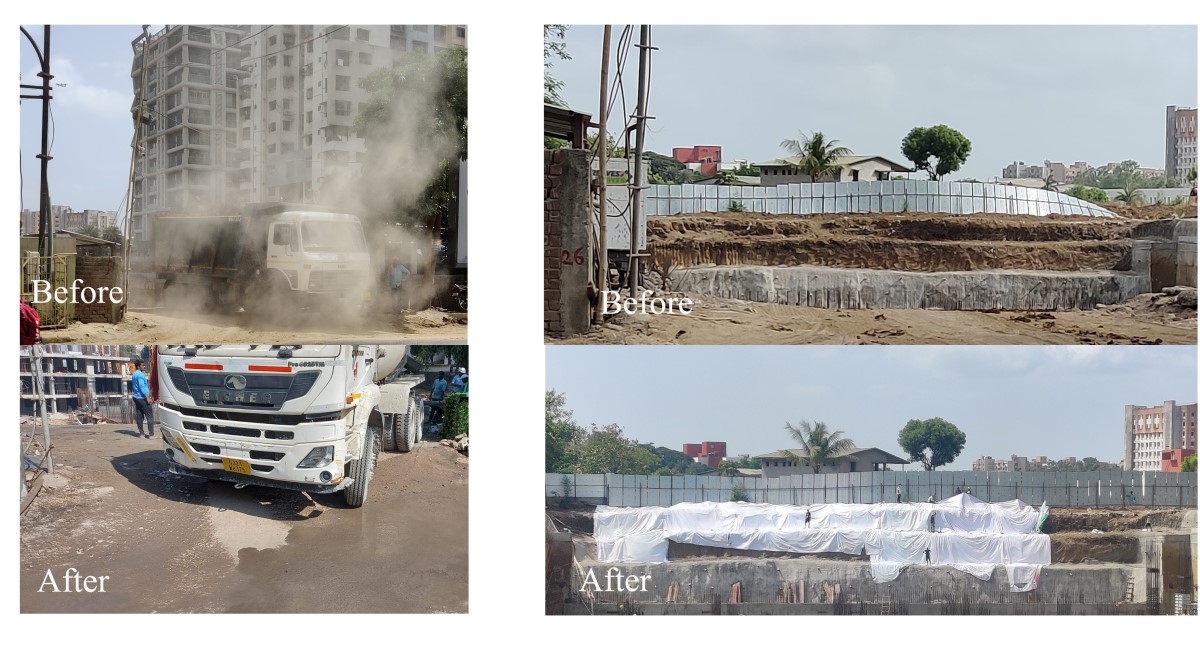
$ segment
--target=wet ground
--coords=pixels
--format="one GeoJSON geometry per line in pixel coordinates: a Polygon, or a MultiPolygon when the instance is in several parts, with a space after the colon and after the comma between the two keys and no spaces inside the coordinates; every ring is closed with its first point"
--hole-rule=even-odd
{"type": "Polygon", "coordinates": [[[131,425],[53,426],[51,433],[57,470],[21,519],[21,612],[396,612],[466,612],[468,595],[468,460],[447,447],[423,441],[409,454],[382,453],[365,507],[346,508],[341,494],[319,495],[251,486],[236,490],[233,484],[170,475],[159,439],[138,438],[131,425]],[[104,593],[67,593],[64,575],[70,568],[83,576],[107,576],[104,593]],[[60,591],[56,594],[46,576],[49,570],[60,591]]]}

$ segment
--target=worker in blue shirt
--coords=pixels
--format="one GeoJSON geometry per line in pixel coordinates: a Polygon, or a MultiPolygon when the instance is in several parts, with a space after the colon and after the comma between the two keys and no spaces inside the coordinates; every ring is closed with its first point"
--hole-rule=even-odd
{"type": "Polygon", "coordinates": [[[464,392],[467,379],[467,373],[465,368],[459,368],[457,372],[451,380],[450,385],[450,391],[455,394],[464,392]]]}
{"type": "Polygon", "coordinates": [[[445,372],[443,371],[438,373],[437,379],[433,382],[430,405],[432,420],[433,423],[440,422],[444,414],[444,401],[446,392],[448,388],[448,382],[445,378],[445,372]]]}
{"type": "Polygon", "coordinates": [[[137,358],[134,362],[135,370],[131,379],[132,390],[135,409],[135,420],[139,436],[143,435],[147,438],[153,437],[154,429],[153,400],[147,378],[143,370],[144,361],[137,358]],[[148,422],[148,432],[143,434],[143,418],[148,422]]]}

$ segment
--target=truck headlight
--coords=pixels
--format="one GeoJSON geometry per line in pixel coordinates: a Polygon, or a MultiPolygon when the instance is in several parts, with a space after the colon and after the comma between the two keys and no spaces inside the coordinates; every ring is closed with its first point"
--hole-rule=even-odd
{"type": "Polygon", "coordinates": [[[333,459],[333,446],[321,446],[311,450],[302,461],[298,464],[298,468],[317,468],[329,465],[333,459]]]}

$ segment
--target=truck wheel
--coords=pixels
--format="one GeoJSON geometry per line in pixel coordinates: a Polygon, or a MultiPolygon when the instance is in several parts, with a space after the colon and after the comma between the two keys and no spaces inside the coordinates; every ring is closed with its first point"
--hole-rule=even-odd
{"type": "Polygon", "coordinates": [[[397,415],[393,415],[388,425],[382,428],[383,434],[383,450],[389,452],[393,452],[397,451],[397,434],[396,436],[397,427],[396,423],[401,416],[397,415]]]}
{"type": "Polygon", "coordinates": [[[368,424],[365,434],[363,453],[359,459],[353,460],[348,463],[347,475],[354,480],[352,484],[343,491],[346,503],[351,507],[360,507],[364,504],[367,497],[368,489],[376,464],[382,429],[377,425],[368,424]]]}
{"type": "Polygon", "coordinates": [[[415,398],[410,397],[407,413],[401,415],[393,416],[394,432],[398,450],[403,453],[411,451],[420,437],[421,425],[423,418],[415,398]]]}

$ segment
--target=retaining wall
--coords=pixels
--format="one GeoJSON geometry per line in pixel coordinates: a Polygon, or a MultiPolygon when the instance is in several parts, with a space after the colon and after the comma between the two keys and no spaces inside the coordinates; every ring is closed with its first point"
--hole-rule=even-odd
{"type": "Polygon", "coordinates": [[[692,268],[680,273],[673,289],[749,301],[838,309],[925,309],[970,310],[997,309],[1042,310],[1092,309],[1095,305],[1121,303],[1150,290],[1149,274],[1117,271],[1090,271],[1072,272],[992,270],[919,273],[915,272],[805,266],[795,267],[718,266],[692,268]]]}

